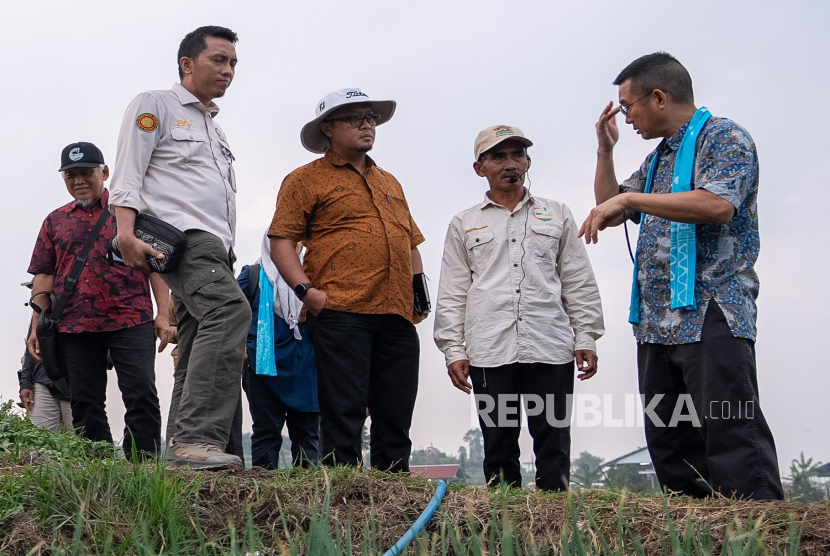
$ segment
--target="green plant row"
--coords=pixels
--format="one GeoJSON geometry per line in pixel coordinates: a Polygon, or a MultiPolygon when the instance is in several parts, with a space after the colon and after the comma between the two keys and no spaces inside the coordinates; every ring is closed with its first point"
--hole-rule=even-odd
{"type": "MultiPolygon", "coordinates": [[[[354,484],[397,487],[403,493],[428,490],[430,484],[418,479],[344,468],[283,471],[244,479],[228,474],[171,471],[160,462],[130,462],[116,456],[111,446],[85,442],[74,435],[46,433],[13,414],[8,404],[0,410],[0,554],[113,555],[303,555],[326,556],[383,554],[423,509],[417,506],[390,517],[391,506],[380,506],[381,500],[355,498],[354,484]],[[357,509],[343,513],[351,496],[356,508],[369,506],[369,519],[357,519],[357,509]],[[401,525],[394,532],[386,525],[390,520],[401,525]]],[[[652,539],[642,539],[632,525],[624,497],[616,496],[616,528],[610,535],[607,523],[601,528],[595,507],[612,502],[581,492],[551,498],[564,501],[565,509],[557,538],[537,538],[515,511],[529,496],[525,490],[490,490],[486,510],[459,512],[457,506],[445,505],[410,548],[410,554],[476,556],[500,554],[507,556],[566,555],[606,556],[655,554],[652,539]]],[[[673,521],[667,498],[661,498],[668,528],[659,538],[662,554],[685,555],[799,555],[802,533],[799,521],[790,521],[781,540],[771,544],[762,516],[729,524],[724,535],[715,535],[688,515],[683,522],[673,521]]],[[[486,491],[453,485],[451,490],[457,499],[486,491]]]]}

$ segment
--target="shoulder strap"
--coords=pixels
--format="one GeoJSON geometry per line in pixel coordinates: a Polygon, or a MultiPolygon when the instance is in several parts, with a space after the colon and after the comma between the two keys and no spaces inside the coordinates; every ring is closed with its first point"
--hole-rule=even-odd
{"type": "Polygon", "coordinates": [[[59,321],[67,301],[74,291],[77,281],[85,266],[85,263],[93,246],[110,215],[108,207],[104,207],[103,211],[98,220],[95,226],[90,233],[82,249],[76,257],[71,272],[65,281],[64,288],[60,296],[54,304],[51,319],[54,323],[59,321]]]}
{"type": "Polygon", "coordinates": [[[259,285],[260,273],[261,264],[255,263],[249,266],[249,279],[246,296],[250,305],[252,306],[256,291],[259,285]]]}

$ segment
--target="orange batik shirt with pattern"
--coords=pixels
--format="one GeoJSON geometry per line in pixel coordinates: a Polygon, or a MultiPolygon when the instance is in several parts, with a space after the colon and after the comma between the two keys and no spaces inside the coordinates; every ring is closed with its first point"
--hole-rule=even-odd
{"type": "Polygon", "coordinates": [[[379,168],[369,156],[363,176],[338,155],[329,150],[325,156],[293,171],[284,180],[277,199],[277,207],[267,236],[301,241],[308,249],[304,259],[304,269],[314,287],[328,294],[325,309],[364,314],[398,314],[414,322],[422,320],[414,314],[412,282],[412,250],[425,240],[413,219],[401,186],[394,176],[379,168]]]}

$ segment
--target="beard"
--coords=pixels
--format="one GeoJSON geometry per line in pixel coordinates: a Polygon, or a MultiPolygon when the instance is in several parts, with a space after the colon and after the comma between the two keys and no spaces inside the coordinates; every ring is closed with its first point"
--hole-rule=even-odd
{"type": "Polygon", "coordinates": [[[362,153],[366,153],[372,150],[373,146],[373,144],[366,147],[361,147],[356,149],[358,153],[359,152],[362,153]]]}
{"type": "Polygon", "coordinates": [[[94,204],[99,199],[91,199],[87,198],[89,199],[76,199],[75,201],[76,205],[81,207],[82,208],[87,208],[94,204]]]}

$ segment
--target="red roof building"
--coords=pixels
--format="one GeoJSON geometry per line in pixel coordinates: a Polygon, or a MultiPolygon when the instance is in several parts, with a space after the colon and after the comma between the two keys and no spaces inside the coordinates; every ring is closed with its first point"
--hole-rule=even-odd
{"type": "Polygon", "coordinates": [[[433,465],[410,465],[410,471],[413,476],[434,480],[441,479],[451,482],[466,482],[466,478],[458,464],[437,464],[433,465]]]}

